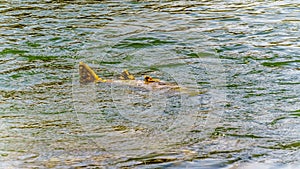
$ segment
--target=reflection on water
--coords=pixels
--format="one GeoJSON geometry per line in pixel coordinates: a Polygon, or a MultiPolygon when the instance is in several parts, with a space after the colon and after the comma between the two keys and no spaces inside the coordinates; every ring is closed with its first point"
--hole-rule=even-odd
{"type": "Polygon", "coordinates": [[[0,168],[31,168],[40,167],[53,168],[88,167],[173,168],[253,168],[259,166],[266,168],[296,168],[299,157],[299,84],[299,46],[299,17],[300,4],[296,2],[280,1],[269,2],[207,1],[162,1],[158,2],[142,1],[94,1],[56,2],[10,1],[0,3],[0,66],[0,109],[0,168]],[[190,92],[155,91],[124,85],[95,84],[79,85],[77,68],[79,61],[87,62],[104,79],[117,79],[122,69],[127,69],[140,80],[146,74],[177,84],[190,92]]]}

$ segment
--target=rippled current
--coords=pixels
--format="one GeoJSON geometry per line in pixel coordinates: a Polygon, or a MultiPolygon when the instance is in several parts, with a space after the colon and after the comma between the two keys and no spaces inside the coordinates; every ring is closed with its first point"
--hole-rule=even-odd
{"type": "Polygon", "coordinates": [[[300,32],[300,3],[296,1],[233,1],[95,1],[91,0],[77,1],[20,1],[0,1],[0,168],[227,168],[298,168],[300,157],[300,32]],[[120,84],[79,84],[78,65],[81,60],[91,66],[99,76],[105,79],[117,79],[122,70],[127,69],[140,81],[146,74],[180,86],[183,91],[152,90],[120,84]]]}

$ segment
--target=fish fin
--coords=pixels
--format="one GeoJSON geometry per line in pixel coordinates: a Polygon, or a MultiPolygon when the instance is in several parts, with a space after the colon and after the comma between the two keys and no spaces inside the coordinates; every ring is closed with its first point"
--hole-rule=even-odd
{"type": "Polygon", "coordinates": [[[122,80],[135,80],[135,77],[131,74],[127,71],[129,70],[124,70],[121,74],[119,78],[122,80]]]}
{"type": "Polygon", "coordinates": [[[154,79],[150,76],[146,75],[145,77],[144,75],[144,82],[146,83],[159,82],[160,82],[160,79],[154,79]]]}
{"type": "Polygon", "coordinates": [[[97,76],[97,74],[86,64],[82,62],[79,62],[79,71],[80,79],[80,83],[84,83],[97,82],[104,82],[104,80],[103,80],[97,76]]]}

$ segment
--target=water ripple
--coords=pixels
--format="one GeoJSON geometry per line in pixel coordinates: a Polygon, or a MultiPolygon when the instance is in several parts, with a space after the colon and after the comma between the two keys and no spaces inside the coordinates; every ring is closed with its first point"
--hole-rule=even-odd
{"type": "Polygon", "coordinates": [[[3,1],[0,6],[0,78],[0,138],[0,168],[41,167],[50,168],[81,167],[126,167],[145,168],[149,167],[196,168],[253,167],[256,163],[273,161],[275,167],[294,165],[299,159],[299,54],[300,43],[299,20],[300,3],[292,1],[213,1],[75,1],[71,2],[63,1],[3,1]],[[101,85],[81,86],[78,82],[77,66],[79,61],[87,62],[102,78],[115,79],[123,69],[127,69],[139,79],[148,74],[192,90],[193,95],[162,93],[119,86],[101,85]]]}

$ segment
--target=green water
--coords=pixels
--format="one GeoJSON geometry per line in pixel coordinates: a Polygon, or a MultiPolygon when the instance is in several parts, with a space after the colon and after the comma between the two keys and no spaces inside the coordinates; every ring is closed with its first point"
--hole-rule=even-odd
{"type": "Polygon", "coordinates": [[[300,151],[299,115],[300,109],[300,64],[300,2],[282,1],[103,1],[0,1],[0,168],[155,168],[295,168],[299,165],[300,151]],[[185,92],[179,92],[160,90],[148,90],[125,85],[93,84],[79,85],[78,65],[79,61],[87,62],[101,78],[116,80],[123,69],[127,69],[140,80],[146,74],[181,86],[185,92]]]}

